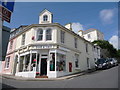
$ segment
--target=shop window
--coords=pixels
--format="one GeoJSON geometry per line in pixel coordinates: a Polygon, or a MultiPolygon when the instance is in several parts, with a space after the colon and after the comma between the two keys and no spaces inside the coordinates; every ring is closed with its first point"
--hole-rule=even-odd
{"type": "Polygon", "coordinates": [[[10,61],[10,57],[7,57],[6,60],[5,64],[5,68],[9,68],[10,61]]]}
{"type": "Polygon", "coordinates": [[[29,54],[25,56],[24,57],[24,71],[29,71],[29,66],[30,54],[29,54]]]}
{"type": "Polygon", "coordinates": [[[55,71],[55,53],[50,53],[50,71],[55,71]]]}
{"type": "Polygon", "coordinates": [[[33,68],[36,67],[36,61],[37,63],[36,57],[36,53],[32,53],[32,57],[31,66],[31,71],[33,71],[33,68]]]}
{"type": "Polygon", "coordinates": [[[66,56],[61,54],[57,54],[57,58],[58,60],[56,64],[56,67],[57,71],[65,71],[66,69],[65,70],[66,66],[66,56]]]}
{"type": "Polygon", "coordinates": [[[22,72],[23,71],[24,61],[23,63],[24,57],[25,56],[20,56],[19,67],[19,72],[22,72]]]}

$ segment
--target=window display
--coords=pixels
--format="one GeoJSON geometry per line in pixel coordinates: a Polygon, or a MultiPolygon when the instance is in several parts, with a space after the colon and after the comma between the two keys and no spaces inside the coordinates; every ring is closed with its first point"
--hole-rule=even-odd
{"type": "Polygon", "coordinates": [[[50,63],[50,71],[55,71],[55,53],[50,53],[50,60],[51,58],[50,63]]]}
{"type": "Polygon", "coordinates": [[[57,60],[56,67],[57,71],[65,71],[66,63],[66,56],[61,54],[57,54],[57,60]]]}

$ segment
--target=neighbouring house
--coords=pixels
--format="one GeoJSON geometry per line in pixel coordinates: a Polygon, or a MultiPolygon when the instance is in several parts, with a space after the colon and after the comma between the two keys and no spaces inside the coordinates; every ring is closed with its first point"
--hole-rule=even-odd
{"type": "MultiPolygon", "coordinates": [[[[2,59],[1,63],[4,62],[6,56],[7,48],[9,40],[10,32],[11,29],[9,27],[3,26],[2,29],[2,59]]],[[[2,67],[0,67],[1,68],[0,73],[2,71],[2,67]]],[[[2,66],[1,64],[0,66],[2,66]]]]}
{"type": "MultiPolygon", "coordinates": [[[[92,42],[96,40],[104,40],[104,34],[98,30],[93,28],[86,30],[85,31],[81,30],[78,31],[78,34],[82,37],[88,41],[92,42]]],[[[103,56],[100,55],[104,53],[102,52],[100,47],[98,45],[94,45],[94,57],[95,61],[103,56]]]]}
{"type": "Polygon", "coordinates": [[[9,27],[3,26],[2,31],[2,61],[4,61],[6,56],[7,48],[9,40],[10,35],[10,31],[11,29],[9,27]]]}
{"type": "Polygon", "coordinates": [[[104,40],[104,36],[103,33],[96,29],[92,28],[91,29],[85,30],[86,31],[80,30],[78,31],[79,35],[85,39],[91,42],[95,41],[96,40],[104,40]]]}
{"type": "MultiPolygon", "coordinates": [[[[33,77],[34,78],[37,76],[46,76],[49,78],[56,78],[62,76],[71,74],[89,69],[95,68],[95,61],[94,63],[95,54],[94,45],[90,42],[86,40],[72,30],[69,25],[65,26],[63,26],[58,23],[53,23],[53,14],[49,11],[45,9],[40,13],[39,18],[39,24],[34,24],[30,25],[22,26],[11,31],[11,33],[8,48],[6,57],[5,64],[3,64],[3,73],[13,74],[17,76],[29,77],[33,77]]],[[[99,55],[98,57],[95,58],[99,58],[99,55]]]]}

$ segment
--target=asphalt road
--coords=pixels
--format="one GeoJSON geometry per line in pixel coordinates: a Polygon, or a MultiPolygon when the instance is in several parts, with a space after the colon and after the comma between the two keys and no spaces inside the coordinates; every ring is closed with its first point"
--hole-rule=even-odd
{"type": "Polygon", "coordinates": [[[3,78],[2,84],[3,82],[3,88],[118,88],[118,67],[119,66],[115,67],[105,70],[102,70],[87,74],[87,75],[80,76],[69,79],[57,81],[23,81],[17,80],[7,79],[3,78]]]}

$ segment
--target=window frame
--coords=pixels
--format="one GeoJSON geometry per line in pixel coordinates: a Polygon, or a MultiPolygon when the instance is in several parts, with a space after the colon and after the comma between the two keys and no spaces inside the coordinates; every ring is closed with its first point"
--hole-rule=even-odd
{"type": "Polygon", "coordinates": [[[89,40],[91,37],[91,35],[89,33],[88,36],[89,40]]]}
{"type": "Polygon", "coordinates": [[[45,33],[46,41],[51,41],[52,39],[52,30],[53,29],[50,28],[46,29],[46,35],[45,33]],[[49,30],[51,31],[49,33],[48,29],[49,30]],[[50,39],[48,38],[50,35],[50,39]],[[48,34],[47,32],[48,31],[48,34]]]}
{"type": "Polygon", "coordinates": [[[48,15],[44,15],[43,17],[43,21],[48,21],[48,15]]]}
{"type": "Polygon", "coordinates": [[[41,28],[37,30],[37,41],[43,41],[43,28],[42,30],[41,28]],[[41,35],[42,37],[42,39],[38,40],[41,35]],[[42,33],[39,32],[42,31],[42,33]]]}
{"type": "Polygon", "coordinates": [[[22,33],[22,38],[21,45],[25,45],[25,43],[26,33],[24,33],[23,35],[22,33]]]}
{"type": "Polygon", "coordinates": [[[8,57],[6,57],[5,64],[5,69],[9,69],[10,63],[10,56],[8,57]]]}
{"type": "Polygon", "coordinates": [[[11,40],[10,43],[9,49],[12,49],[13,47],[13,40],[11,40]]]}
{"type": "Polygon", "coordinates": [[[78,41],[76,37],[74,39],[74,47],[77,48],[78,46],[78,41]]]}
{"type": "Polygon", "coordinates": [[[77,54],[75,54],[75,68],[79,68],[79,55],[77,54]],[[77,65],[76,63],[77,61],[77,65]]]}
{"type": "Polygon", "coordinates": [[[85,44],[86,52],[88,52],[88,43],[85,44]]]}
{"type": "Polygon", "coordinates": [[[60,35],[61,43],[65,43],[65,32],[61,30],[60,35]]]}

